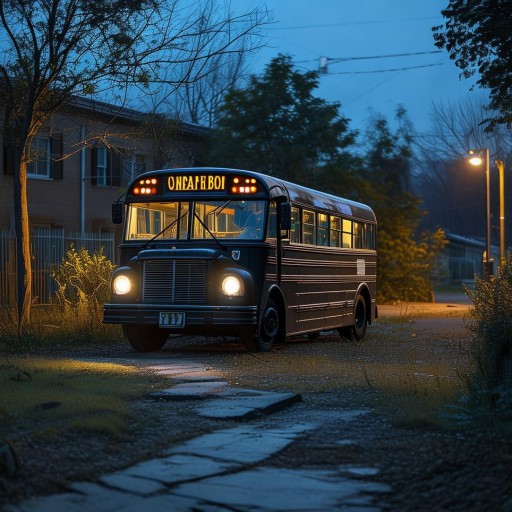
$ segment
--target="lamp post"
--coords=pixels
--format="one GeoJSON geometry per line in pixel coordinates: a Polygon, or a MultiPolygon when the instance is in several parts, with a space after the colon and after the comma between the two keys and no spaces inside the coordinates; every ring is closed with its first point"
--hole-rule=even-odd
{"type": "Polygon", "coordinates": [[[495,160],[495,164],[499,172],[499,180],[500,202],[500,265],[504,265],[506,257],[505,254],[505,205],[504,182],[504,162],[501,160],[495,160]]]}
{"type": "Polygon", "coordinates": [[[490,197],[490,165],[489,148],[483,149],[469,150],[469,162],[471,165],[478,166],[482,164],[485,157],[486,188],[486,249],[484,265],[484,275],[487,277],[493,274],[493,261],[491,258],[491,220],[490,197]]]}

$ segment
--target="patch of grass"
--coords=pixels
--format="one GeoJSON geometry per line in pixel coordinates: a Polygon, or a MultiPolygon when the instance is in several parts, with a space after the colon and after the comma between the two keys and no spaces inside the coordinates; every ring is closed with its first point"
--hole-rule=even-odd
{"type": "Polygon", "coordinates": [[[397,425],[411,428],[418,426],[436,429],[449,429],[458,428],[453,418],[446,414],[447,407],[457,402],[466,389],[459,372],[468,370],[472,365],[469,336],[462,326],[460,332],[443,332],[442,326],[437,332],[419,330],[413,322],[390,321],[383,324],[370,325],[366,338],[361,342],[342,342],[338,335],[323,335],[316,343],[307,343],[296,340],[277,351],[265,354],[237,354],[232,361],[231,378],[243,386],[267,389],[279,389],[301,393],[306,400],[309,394],[345,392],[352,389],[370,391],[378,407],[386,412],[397,425]]]}
{"type": "Polygon", "coordinates": [[[0,351],[15,353],[24,353],[36,348],[45,348],[57,345],[75,345],[100,340],[119,341],[123,339],[122,331],[119,325],[102,324],[101,322],[94,322],[87,325],[77,326],[76,321],[76,315],[70,310],[57,305],[32,307],[31,318],[31,323],[20,339],[16,333],[16,325],[7,308],[0,308],[0,351]]]}
{"type": "Polygon", "coordinates": [[[29,432],[35,436],[53,435],[58,432],[70,429],[108,433],[120,432],[126,428],[129,414],[128,402],[146,395],[149,386],[158,386],[162,379],[142,372],[136,368],[119,364],[87,362],[70,359],[11,358],[4,359],[0,367],[0,437],[9,437],[15,439],[29,432]]]}

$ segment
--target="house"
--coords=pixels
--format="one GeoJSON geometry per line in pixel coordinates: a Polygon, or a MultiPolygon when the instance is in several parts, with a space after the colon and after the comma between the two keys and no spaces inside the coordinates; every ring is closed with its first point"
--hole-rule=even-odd
{"type": "MultiPolygon", "coordinates": [[[[157,168],[199,165],[205,145],[210,135],[210,130],[200,126],[182,123],[97,101],[76,97],[44,127],[33,141],[32,148],[33,159],[27,170],[27,188],[30,228],[59,228],[65,232],[114,233],[116,228],[111,222],[111,205],[123,192],[128,183],[141,172],[157,168]]],[[[14,231],[13,178],[13,164],[16,148],[2,140],[4,154],[0,174],[0,230],[14,231]]]]}
{"type": "MultiPolygon", "coordinates": [[[[70,244],[77,248],[86,247],[91,253],[102,248],[106,256],[115,262],[122,229],[111,222],[111,204],[123,194],[129,182],[142,172],[150,169],[199,165],[212,131],[200,126],[182,123],[97,101],[76,97],[48,123],[32,141],[32,159],[27,168],[27,188],[29,219],[32,235],[32,267],[34,304],[48,304],[57,286],[51,278],[50,269],[62,260],[70,244]]],[[[3,129],[1,133],[4,157],[0,162],[0,306],[12,304],[15,292],[16,261],[14,231],[13,164],[18,149],[7,142],[3,129]]]]}

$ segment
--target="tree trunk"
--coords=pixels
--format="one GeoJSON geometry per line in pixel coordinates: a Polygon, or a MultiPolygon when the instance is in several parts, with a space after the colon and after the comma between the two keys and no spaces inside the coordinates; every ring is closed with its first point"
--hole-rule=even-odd
{"type": "Polygon", "coordinates": [[[15,166],[14,187],[14,207],[17,267],[17,326],[18,336],[21,336],[24,328],[29,325],[30,319],[32,296],[32,268],[30,236],[27,195],[27,184],[26,163],[23,158],[19,166],[15,166]]]}

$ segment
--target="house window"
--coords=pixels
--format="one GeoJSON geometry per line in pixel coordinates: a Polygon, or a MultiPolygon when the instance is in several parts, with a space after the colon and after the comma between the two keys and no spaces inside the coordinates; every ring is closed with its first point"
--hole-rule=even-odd
{"type": "Polygon", "coordinates": [[[102,186],[107,186],[108,172],[108,158],[107,149],[104,145],[97,148],[96,169],[96,184],[102,186]]]}
{"type": "Polygon", "coordinates": [[[93,185],[102,186],[120,186],[121,182],[122,152],[115,148],[111,148],[101,145],[102,146],[93,147],[91,151],[91,177],[93,185]]]}
{"type": "Polygon", "coordinates": [[[32,178],[45,178],[49,179],[51,176],[51,139],[48,137],[36,137],[32,140],[31,149],[31,161],[27,166],[27,175],[32,178]]]}

